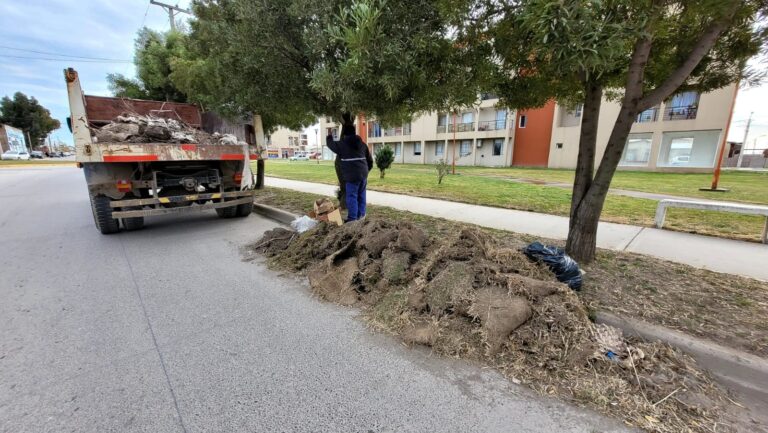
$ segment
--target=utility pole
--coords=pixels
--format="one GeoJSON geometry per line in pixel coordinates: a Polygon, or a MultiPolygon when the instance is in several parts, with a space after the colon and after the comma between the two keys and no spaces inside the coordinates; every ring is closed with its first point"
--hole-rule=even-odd
{"type": "Polygon", "coordinates": [[[178,7],[178,3],[176,6],[167,4],[154,0],[150,0],[150,4],[159,6],[163,8],[167,11],[169,18],[171,30],[176,31],[175,16],[176,13],[184,13],[191,14],[191,11],[188,9],[183,9],[178,7]]]}
{"type": "Polygon", "coordinates": [[[746,125],[743,139],[737,162],[737,168],[741,168],[742,163],[744,154],[746,149],[748,135],[751,124],[751,122],[754,112],[750,112],[750,114],[746,125]]]}

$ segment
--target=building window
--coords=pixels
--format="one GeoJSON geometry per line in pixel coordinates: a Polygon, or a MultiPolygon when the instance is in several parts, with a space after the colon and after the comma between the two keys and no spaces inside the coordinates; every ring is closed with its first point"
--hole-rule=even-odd
{"type": "Polygon", "coordinates": [[[659,108],[660,107],[656,106],[648,109],[638,114],[637,118],[636,118],[635,122],[639,123],[654,122],[657,120],[659,108]]]}
{"type": "Polygon", "coordinates": [[[526,128],[527,124],[527,116],[525,115],[521,115],[519,119],[519,128],[526,128]]]}
{"type": "Polygon", "coordinates": [[[628,138],[621,158],[620,165],[625,166],[647,166],[649,162],[651,150],[652,134],[630,134],[628,138]]]}
{"type": "Polygon", "coordinates": [[[394,146],[394,154],[397,158],[398,157],[401,155],[401,143],[395,143],[394,146]]]}
{"type": "Polygon", "coordinates": [[[338,140],[338,128],[327,128],[327,130],[326,135],[330,135],[332,136],[334,140],[338,140]]]}
{"type": "Polygon", "coordinates": [[[711,131],[701,131],[669,132],[663,134],[658,156],[657,166],[666,167],[697,167],[704,168],[713,167],[717,153],[718,143],[721,133],[720,129],[711,131]]]}
{"type": "Polygon", "coordinates": [[[574,117],[579,118],[582,116],[583,110],[583,104],[577,104],[573,112],[574,117]]]}
{"type": "Polygon", "coordinates": [[[493,142],[493,151],[492,155],[494,156],[498,156],[502,155],[503,147],[503,139],[495,139],[493,142]]]}
{"type": "Polygon", "coordinates": [[[368,124],[368,129],[369,129],[368,133],[370,137],[381,137],[382,135],[382,131],[380,123],[377,121],[373,121],[368,124]]]}
{"type": "Polygon", "coordinates": [[[469,156],[472,152],[472,140],[462,140],[460,143],[460,157],[469,156]]]}
{"type": "Polygon", "coordinates": [[[692,91],[677,93],[667,101],[665,105],[663,120],[679,120],[696,119],[699,100],[699,96],[698,92],[692,91]]]}
{"type": "Polygon", "coordinates": [[[439,143],[436,143],[435,152],[435,156],[437,156],[442,157],[444,154],[444,148],[445,144],[441,142],[437,142],[439,143]]]}
{"type": "Polygon", "coordinates": [[[416,156],[420,156],[422,152],[421,151],[421,144],[420,142],[416,142],[415,144],[414,142],[414,149],[413,154],[416,156]]]}
{"type": "Polygon", "coordinates": [[[496,122],[495,129],[498,130],[504,129],[506,127],[506,123],[507,111],[505,110],[497,110],[496,113],[496,119],[495,117],[496,122]]]}

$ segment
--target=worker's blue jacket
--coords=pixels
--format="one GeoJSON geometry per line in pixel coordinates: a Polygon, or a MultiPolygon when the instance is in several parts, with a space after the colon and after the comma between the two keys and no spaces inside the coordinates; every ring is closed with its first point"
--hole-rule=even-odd
{"type": "Polygon", "coordinates": [[[334,141],[332,135],[327,135],[326,140],[327,147],[339,156],[341,164],[342,181],[346,182],[357,183],[367,179],[368,173],[373,167],[373,159],[367,146],[358,135],[344,135],[340,141],[334,141]]]}

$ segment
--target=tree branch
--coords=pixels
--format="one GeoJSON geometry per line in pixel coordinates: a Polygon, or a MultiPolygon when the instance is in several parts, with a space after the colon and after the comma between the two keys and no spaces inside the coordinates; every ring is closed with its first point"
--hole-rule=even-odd
{"type": "Polygon", "coordinates": [[[712,48],[733,17],[739,5],[739,1],[732,1],[730,9],[727,14],[720,19],[714,21],[709,26],[702,34],[695,46],[683,63],[674,71],[670,75],[664,82],[655,89],[647,93],[639,102],[638,108],[640,112],[659,104],[681,86],[690,75],[696,67],[712,48]]]}

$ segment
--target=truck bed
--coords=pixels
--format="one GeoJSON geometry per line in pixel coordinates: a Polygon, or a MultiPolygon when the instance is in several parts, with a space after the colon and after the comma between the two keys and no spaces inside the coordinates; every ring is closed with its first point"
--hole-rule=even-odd
{"type": "Polygon", "coordinates": [[[248,156],[244,155],[244,145],[210,145],[163,143],[96,143],[84,145],[76,151],[76,161],[82,163],[107,162],[137,162],[170,161],[217,160],[258,160],[260,155],[256,146],[248,146],[248,156]]]}

